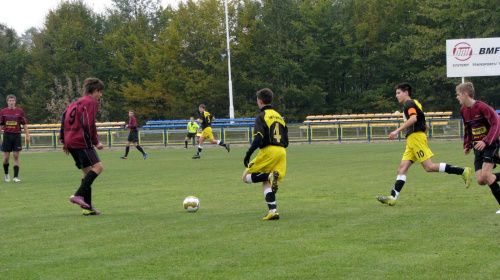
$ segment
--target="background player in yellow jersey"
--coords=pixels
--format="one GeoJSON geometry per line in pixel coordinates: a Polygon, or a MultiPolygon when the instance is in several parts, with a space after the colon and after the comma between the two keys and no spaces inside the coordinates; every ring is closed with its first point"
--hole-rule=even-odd
{"type": "Polygon", "coordinates": [[[219,145],[225,147],[228,152],[230,151],[230,143],[224,143],[223,140],[216,140],[213,135],[211,125],[214,120],[215,120],[215,116],[211,115],[207,110],[206,112],[206,106],[203,104],[199,104],[199,113],[200,113],[198,121],[201,125],[202,129],[202,133],[199,139],[199,144],[197,154],[192,157],[194,159],[198,159],[201,157],[201,153],[203,148],[203,143],[206,138],[210,143],[219,145]]]}
{"type": "Polygon", "coordinates": [[[401,83],[396,86],[396,97],[398,101],[404,105],[404,117],[405,121],[403,125],[389,134],[390,139],[394,139],[402,130],[406,130],[407,145],[402,160],[398,169],[397,178],[391,193],[391,197],[377,196],[378,201],[391,206],[395,205],[397,199],[406,181],[406,174],[411,165],[418,160],[427,172],[445,172],[449,174],[461,175],[465,182],[465,186],[468,188],[471,181],[471,168],[468,167],[464,168],[449,165],[445,163],[432,163],[431,159],[434,155],[428,146],[426,133],[429,128],[424,115],[421,104],[417,100],[411,99],[412,87],[409,83],[401,83]]]}
{"type": "Polygon", "coordinates": [[[192,138],[195,138],[196,142],[199,142],[199,140],[197,136],[197,130],[199,129],[199,125],[195,122],[194,121],[194,117],[190,117],[190,122],[188,122],[187,127],[187,131],[188,131],[187,135],[185,139],[185,148],[183,149],[187,149],[188,147],[188,140],[192,138]]]}
{"type": "Polygon", "coordinates": [[[256,117],[254,127],[253,141],[244,158],[244,164],[246,168],[242,177],[243,182],[248,183],[255,183],[262,182],[262,186],[264,194],[269,210],[268,215],[262,219],[266,220],[275,220],[279,219],[276,202],[276,193],[278,189],[277,181],[282,181],[286,172],[286,152],[285,148],[289,145],[287,127],[281,115],[272,108],[273,92],[267,88],[257,91],[257,103],[261,111],[256,117]],[[250,158],[252,154],[257,148],[261,148],[258,154],[250,163],[250,158]]]}

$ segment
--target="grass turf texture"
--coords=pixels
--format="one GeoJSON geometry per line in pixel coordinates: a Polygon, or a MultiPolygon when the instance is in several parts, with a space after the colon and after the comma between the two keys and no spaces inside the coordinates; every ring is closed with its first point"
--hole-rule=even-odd
{"type": "MultiPolygon", "coordinates": [[[[68,201],[80,181],[81,172],[74,167],[72,159],[59,151],[22,151],[21,157],[20,183],[0,181],[0,279],[317,279],[496,279],[500,266],[498,238],[500,218],[495,212],[499,207],[486,186],[480,186],[474,181],[467,191],[460,176],[437,173],[426,173],[420,165],[413,165],[408,174],[408,180],[395,207],[390,207],[376,202],[375,195],[389,195],[404,148],[405,142],[293,145],[288,148],[288,167],[286,177],[277,194],[280,221],[261,221],[267,211],[260,184],[245,184],[241,182],[242,160],[247,147],[233,146],[229,154],[222,148],[206,148],[199,160],[190,159],[196,149],[146,149],[149,158],[143,160],[141,154],[132,147],[127,161],[119,158],[124,150],[104,150],[99,153],[105,169],[93,185],[93,205],[103,213],[99,216],[83,217],[78,207],[68,201]],[[189,195],[197,196],[202,203],[197,213],[186,213],[181,202],[189,195]]],[[[436,155],[432,161],[472,167],[473,155],[464,156],[460,141],[430,142],[430,147],[436,155]]]]}

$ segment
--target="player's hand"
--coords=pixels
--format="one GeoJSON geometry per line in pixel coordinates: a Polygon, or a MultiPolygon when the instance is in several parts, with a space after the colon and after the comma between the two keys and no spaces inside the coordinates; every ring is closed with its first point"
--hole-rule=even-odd
{"type": "Polygon", "coordinates": [[[244,166],[247,167],[248,167],[250,160],[250,156],[252,156],[248,153],[247,153],[244,159],[244,166]]]}
{"type": "Polygon", "coordinates": [[[470,148],[464,148],[464,154],[467,155],[470,153],[470,148]]]}
{"type": "Polygon", "coordinates": [[[390,133],[389,136],[389,137],[391,140],[395,138],[399,133],[398,131],[394,131],[390,133]]]}
{"type": "Polygon", "coordinates": [[[63,147],[63,151],[67,156],[69,153],[69,152],[67,148],[65,147],[63,147]]]}
{"type": "Polygon", "coordinates": [[[100,141],[96,146],[97,149],[101,150],[105,147],[104,146],[100,141]]]}
{"type": "Polygon", "coordinates": [[[480,141],[476,142],[476,143],[474,147],[475,149],[481,151],[486,147],[486,143],[483,141],[480,141]]]}

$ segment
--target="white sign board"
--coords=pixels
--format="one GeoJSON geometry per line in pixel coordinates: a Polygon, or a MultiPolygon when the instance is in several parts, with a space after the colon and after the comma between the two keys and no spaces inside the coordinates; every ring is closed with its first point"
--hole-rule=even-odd
{"type": "Polygon", "coordinates": [[[485,76],[500,76],[500,38],[483,38],[479,39],[458,39],[446,40],[447,70],[447,77],[462,77],[485,76]]]}

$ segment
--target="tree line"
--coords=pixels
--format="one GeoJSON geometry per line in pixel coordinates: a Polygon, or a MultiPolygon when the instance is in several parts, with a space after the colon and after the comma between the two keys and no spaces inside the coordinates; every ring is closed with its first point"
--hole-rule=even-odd
{"type": "MultiPolygon", "coordinates": [[[[455,98],[455,87],[462,79],[446,77],[446,39],[500,37],[499,12],[496,0],[228,0],[231,66],[235,117],[253,117],[258,112],[254,92],[266,86],[275,92],[274,106],[291,122],[302,122],[307,115],[328,114],[390,112],[402,109],[396,101],[394,85],[407,80],[415,87],[414,98],[419,100],[427,111],[454,111],[458,117],[459,105],[455,98]]],[[[62,1],[47,14],[42,28],[32,28],[21,34],[0,23],[0,99],[12,94],[17,95],[19,107],[24,108],[31,123],[58,122],[65,107],[80,96],[82,83],[86,77],[99,77],[106,85],[98,120],[103,121],[126,120],[128,109],[135,110],[138,120],[186,119],[195,114],[198,104],[203,103],[219,118],[229,117],[228,74],[224,0],[189,0],[179,3],[177,7],[163,7],[158,0],[113,0],[113,5],[103,13],[96,13],[82,0],[62,1]]],[[[475,83],[478,98],[496,108],[500,107],[500,77],[476,77],[466,79],[475,83]]]]}

